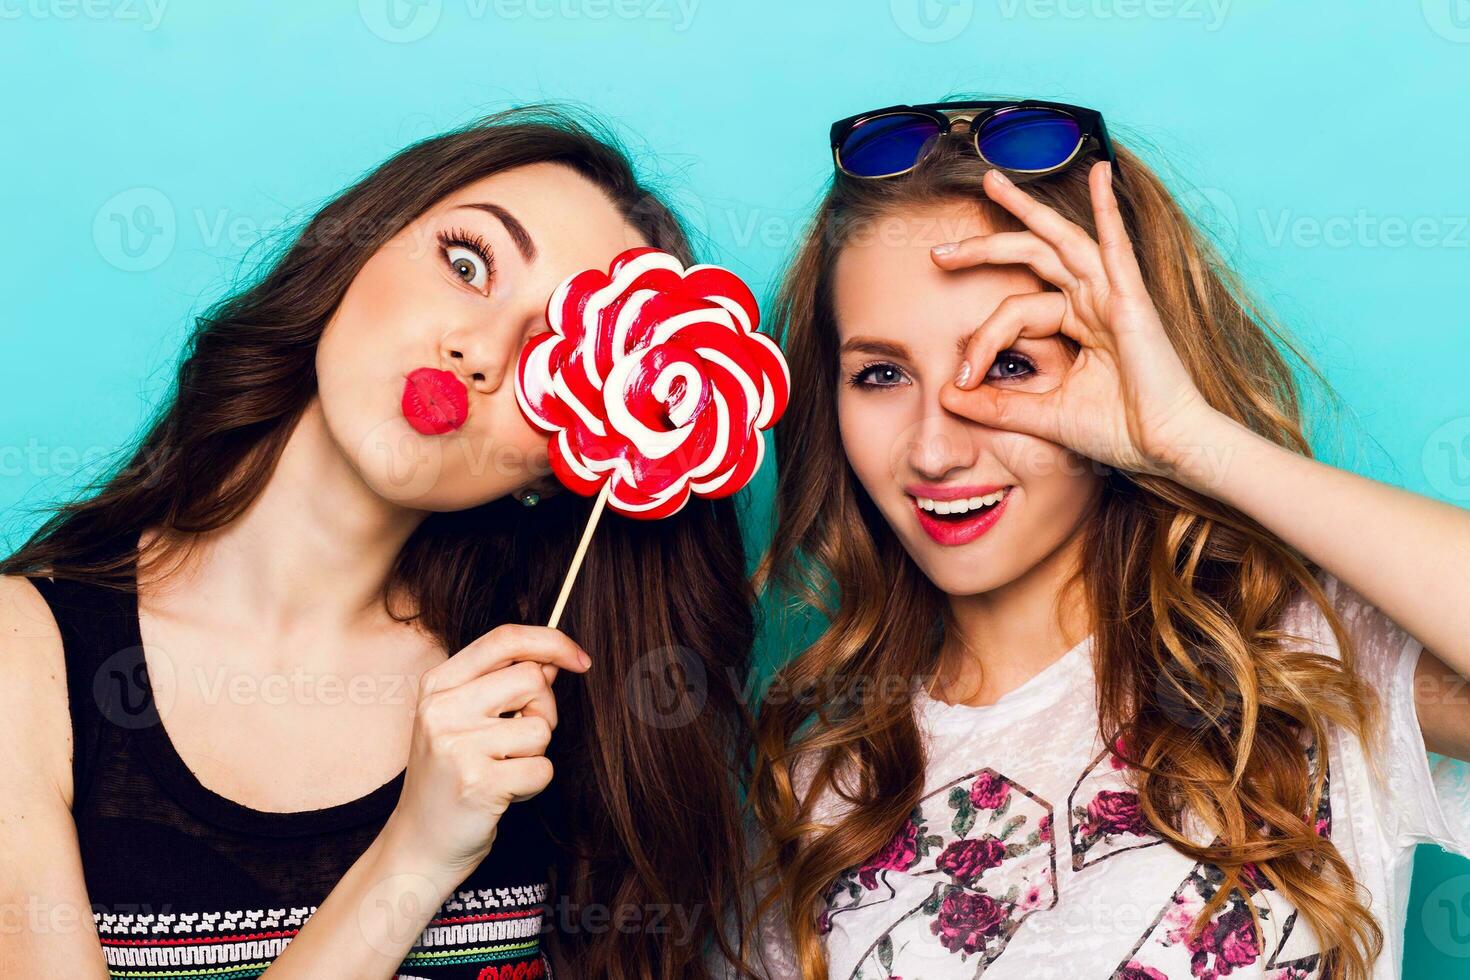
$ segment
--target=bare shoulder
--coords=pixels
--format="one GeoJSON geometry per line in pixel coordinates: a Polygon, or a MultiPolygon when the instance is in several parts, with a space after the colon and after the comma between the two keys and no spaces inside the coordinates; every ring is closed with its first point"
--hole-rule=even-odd
{"type": "Polygon", "coordinates": [[[72,789],[70,771],[71,735],[64,653],[60,631],[45,599],[29,580],[16,576],[0,576],[0,686],[0,740],[14,752],[14,765],[0,766],[0,786],[19,791],[44,792],[53,785],[69,806],[72,789]]]}
{"type": "Polygon", "coordinates": [[[0,908],[21,909],[36,906],[50,911],[53,928],[11,930],[0,945],[0,974],[7,976],[64,976],[102,979],[109,975],[96,936],[72,812],[71,735],[63,644],[57,624],[40,592],[26,578],[0,576],[0,739],[0,908]]]}

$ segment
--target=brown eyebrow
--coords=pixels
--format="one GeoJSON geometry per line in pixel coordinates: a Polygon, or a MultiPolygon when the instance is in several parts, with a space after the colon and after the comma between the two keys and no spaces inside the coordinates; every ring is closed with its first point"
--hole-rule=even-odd
{"type": "Polygon", "coordinates": [[[866,353],[900,359],[908,359],[910,354],[907,348],[903,345],[875,338],[858,336],[851,338],[842,344],[839,355],[851,352],[866,353]]]}
{"type": "Polygon", "coordinates": [[[525,261],[530,262],[535,260],[537,253],[535,243],[526,229],[509,211],[498,205],[486,202],[472,202],[461,206],[480,210],[491,214],[501,221],[525,261]]]}

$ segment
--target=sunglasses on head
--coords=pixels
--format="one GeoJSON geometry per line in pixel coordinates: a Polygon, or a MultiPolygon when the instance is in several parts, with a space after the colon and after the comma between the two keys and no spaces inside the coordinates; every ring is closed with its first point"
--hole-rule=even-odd
{"type": "Polygon", "coordinates": [[[836,168],[845,175],[861,178],[895,177],[910,172],[940,136],[968,132],[976,154],[988,165],[1016,174],[1041,175],[1061,170],[1090,149],[1112,163],[1115,157],[1100,112],[1068,104],[1029,100],[948,102],[912,106],[902,105],[867,111],[832,124],[831,142],[836,168]]]}

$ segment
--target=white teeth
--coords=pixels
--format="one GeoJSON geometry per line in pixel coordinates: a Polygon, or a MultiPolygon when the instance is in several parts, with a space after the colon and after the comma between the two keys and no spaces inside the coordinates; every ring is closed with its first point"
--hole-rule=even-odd
{"type": "Polygon", "coordinates": [[[1008,490],[1002,489],[988,495],[954,500],[937,500],[919,497],[914,498],[920,509],[942,515],[961,514],[998,503],[1005,495],[1008,490]]]}

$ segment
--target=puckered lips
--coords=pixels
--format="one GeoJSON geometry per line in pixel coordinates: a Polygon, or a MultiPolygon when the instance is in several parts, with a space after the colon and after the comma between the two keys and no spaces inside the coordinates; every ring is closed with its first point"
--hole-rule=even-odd
{"type": "Polygon", "coordinates": [[[958,546],[974,541],[993,527],[1004,511],[1014,487],[997,485],[975,486],[922,484],[905,487],[922,529],[935,541],[945,546],[958,546]]]}
{"type": "Polygon", "coordinates": [[[420,367],[406,375],[401,402],[402,412],[411,426],[420,433],[434,435],[446,433],[462,426],[468,417],[468,400],[466,387],[453,372],[426,367],[420,367]]]}

